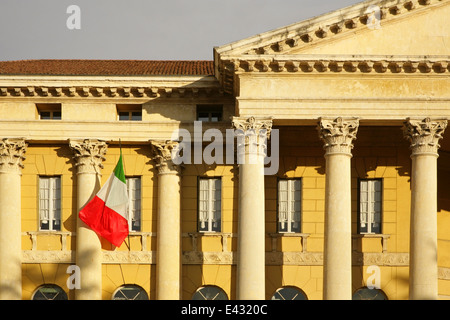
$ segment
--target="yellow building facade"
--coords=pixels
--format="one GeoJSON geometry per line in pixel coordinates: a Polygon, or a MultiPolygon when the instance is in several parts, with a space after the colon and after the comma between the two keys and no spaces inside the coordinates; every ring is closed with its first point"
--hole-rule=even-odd
{"type": "Polygon", "coordinates": [[[450,135],[446,128],[450,113],[449,29],[450,0],[408,1],[372,0],[214,49],[214,61],[136,61],[40,60],[0,62],[0,299],[174,299],[250,299],[254,300],[287,299],[448,299],[450,295],[450,135]],[[130,200],[129,216],[130,234],[118,249],[94,233],[78,217],[78,211],[92,199],[114,169],[122,152],[130,200]],[[184,162],[177,162],[173,154],[181,149],[184,162]]]}

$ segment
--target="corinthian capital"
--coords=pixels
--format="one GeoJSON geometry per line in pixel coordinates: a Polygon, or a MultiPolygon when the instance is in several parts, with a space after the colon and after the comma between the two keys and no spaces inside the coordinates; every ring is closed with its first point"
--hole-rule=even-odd
{"type": "Polygon", "coordinates": [[[151,141],[151,146],[154,158],[159,174],[179,174],[181,169],[180,165],[174,164],[172,156],[173,153],[178,147],[179,142],[168,140],[164,141],[151,141]]]}
{"type": "Polygon", "coordinates": [[[100,172],[103,167],[102,163],[105,159],[104,155],[106,154],[107,149],[107,145],[105,141],[94,139],[86,139],[74,140],[70,139],[69,144],[70,148],[74,151],[74,158],[76,162],[77,173],[96,173],[100,174],[100,172]]]}
{"type": "Polygon", "coordinates": [[[25,158],[24,154],[27,148],[27,145],[24,139],[15,139],[3,138],[0,142],[0,172],[7,173],[16,173],[20,174],[23,167],[24,167],[22,162],[25,158]]]}
{"type": "Polygon", "coordinates": [[[267,138],[270,137],[270,133],[272,128],[272,118],[257,119],[254,117],[245,118],[239,117],[233,117],[232,120],[233,127],[237,130],[240,130],[244,132],[253,132],[258,135],[264,134],[267,138]]]}
{"type": "Polygon", "coordinates": [[[272,118],[260,118],[258,119],[254,117],[245,118],[237,117],[233,117],[232,124],[235,129],[235,134],[237,138],[238,163],[253,163],[257,161],[261,161],[258,156],[265,156],[267,151],[267,140],[270,136],[272,128],[272,118]],[[247,162],[244,158],[245,154],[257,157],[255,158],[247,159],[247,162]]]}
{"type": "Polygon", "coordinates": [[[353,148],[353,140],[355,140],[359,125],[359,119],[344,119],[340,117],[335,119],[325,119],[321,118],[319,121],[319,125],[318,129],[320,138],[324,141],[324,148],[326,151],[326,155],[333,154],[344,154],[351,155],[351,151],[353,148]]]}
{"type": "Polygon", "coordinates": [[[404,137],[410,141],[411,143],[410,147],[412,151],[412,156],[420,154],[429,154],[438,155],[438,150],[440,146],[438,142],[442,137],[447,126],[447,120],[434,120],[427,118],[420,120],[410,119],[408,118],[404,125],[403,129],[404,137]]]}

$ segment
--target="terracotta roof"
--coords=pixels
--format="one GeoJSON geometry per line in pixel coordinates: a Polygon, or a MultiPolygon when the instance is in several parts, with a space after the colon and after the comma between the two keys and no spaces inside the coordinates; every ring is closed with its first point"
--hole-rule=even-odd
{"type": "Polygon", "coordinates": [[[0,74],[7,75],[78,75],[99,76],[103,75],[132,76],[159,75],[214,75],[214,66],[213,61],[180,61],[158,60],[50,60],[45,59],[43,60],[28,60],[6,61],[0,61],[0,74]]]}

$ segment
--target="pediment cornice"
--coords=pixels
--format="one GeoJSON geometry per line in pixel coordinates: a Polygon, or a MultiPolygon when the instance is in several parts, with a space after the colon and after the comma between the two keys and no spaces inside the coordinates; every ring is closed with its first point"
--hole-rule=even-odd
{"type": "Polygon", "coordinates": [[[379,17],[383,23],[390,21],[401,19],[413,14],[418,14],[423,11],[429,10],[430,8],[449,4],[450,0],[369,0],[358,4],[281,28],[258,35],[226,45],[215,48],[216,58],[219,57],[226,59],[231,55],[253,55],[288,54],[292,51],[335,38],[345,36],[345,34],[353,34],[360,29],[368,29],[368,21],[373,11],[375,7],[379,9],[379,17]]]}

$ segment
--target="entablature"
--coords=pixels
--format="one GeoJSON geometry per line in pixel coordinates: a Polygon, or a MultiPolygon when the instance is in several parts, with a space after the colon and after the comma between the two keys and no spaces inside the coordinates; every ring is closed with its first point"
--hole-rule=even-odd
{"type": "Polygon", "coordinates": [[[389,56],[375,55],[371,56],[365,55],[249,55],[243,56],[229,56],[223,57],[223,86],[225,92],[236,94],[236,82],[235,77],[242,74],[280,74],[293,75],[297,74],[320,75],[339,75],[347,74],[352,75],[356,74],[369,75],[389,75],[402,76],[406,77],[411,75],[429,77],[430,75],[448,77],[450,70],[450,56],[389,56]]]}
{"type": "Polygon", "coordinates": [[[3,97],[42,97],[93,98],[159,98],[163,97],[167,98],[176,97],[180,98],[205,96],[209,97],[214,96],[222,96],[223,92],[217,80],[212,76],[202,76],[139,77],[113,77],[109,78],[101,77],[59,76],[5,76],[0,76],[0,99],[3,97]]]}

